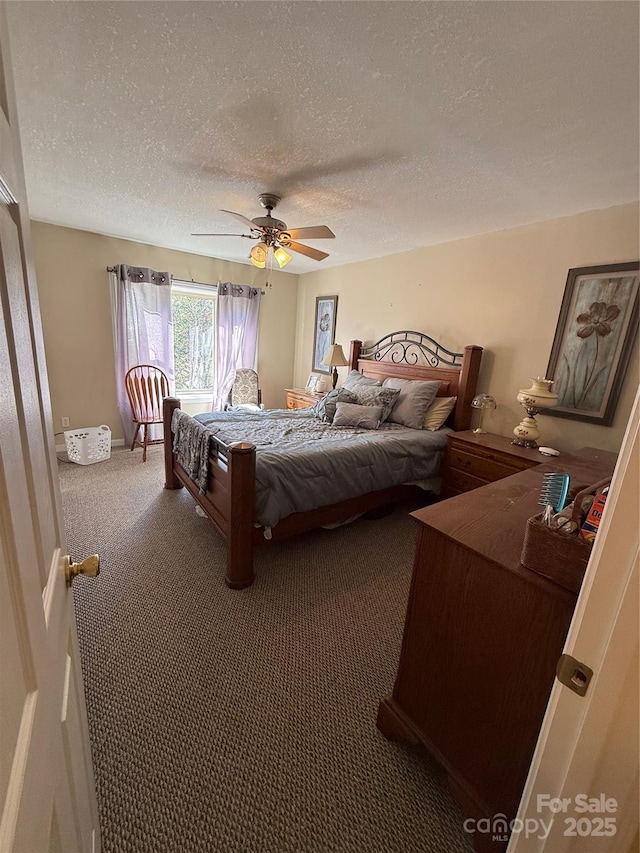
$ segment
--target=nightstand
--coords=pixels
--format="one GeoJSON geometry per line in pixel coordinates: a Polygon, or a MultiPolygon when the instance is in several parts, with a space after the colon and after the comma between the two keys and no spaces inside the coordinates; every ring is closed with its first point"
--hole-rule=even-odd
{"type": "MultiPolygon", "coordinates": [[[[463,493],[543,463],[557,460],[543,456],[537,449],[525,448],[511,444],[511,438],[487,433],[476,434],[471,430],[448,434],[447,456],[443,474],[442,498],[446,498],[463,493]]],[[[566,453],[556,459],[561,460],[566,453]]]]}
{"type": "Polygon", "coordinates": [[[286,393],[286,408],[290,409],[305,408],[314,406],[326,393],[313,392],[302,389],[285,389],[286,393]]]}

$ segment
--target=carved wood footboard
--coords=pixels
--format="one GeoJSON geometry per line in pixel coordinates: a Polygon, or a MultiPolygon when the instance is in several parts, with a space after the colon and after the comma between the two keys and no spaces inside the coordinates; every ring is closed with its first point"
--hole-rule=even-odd
{"type": "Polygon", "coordinates": [[[165,489],[177,489],[185,486],[212,521],[227,543],[226,583],[231,588],[240,589],[250,585],[253,580],[254,511],[255,499],[255,446],[247,442],[228,444],[212,437],[207,490],[206,495],[201,495],[197,486],[177,460],[173,451],[173,435],[171,428],[173,412],[180,407],[180,399],[169,397],[163,403],[165,474],[165,489]]]}

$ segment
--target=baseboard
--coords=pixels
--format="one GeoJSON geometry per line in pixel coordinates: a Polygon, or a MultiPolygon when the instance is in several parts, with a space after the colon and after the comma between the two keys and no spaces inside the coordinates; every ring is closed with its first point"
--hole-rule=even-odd
{"type": "MultiPolygon", "coordinates": [[[[116,439],[111,441],[111,447],[124,446],[124,439],[116,439]]],[[[56,452],[66,452],[66,444],[56,444],[55,447],[56,452]]]]}

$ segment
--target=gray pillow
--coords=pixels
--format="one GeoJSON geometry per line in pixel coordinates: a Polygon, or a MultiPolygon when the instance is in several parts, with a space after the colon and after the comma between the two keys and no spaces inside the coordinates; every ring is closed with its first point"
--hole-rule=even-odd
{"type": "Polygon", "coordinates": [[[356,396],[358,405],[371,406],[380,406],[382,410],[381,422],[387,421],[400,395],[400,390],[391,388],[376,387],[365,385],[357,385],[352,389],[352,393],[356,396]]]}
{"type": "Polygon", "coordinates": [[[375,386],[380,387],[382,386],[382,382],[376,379],[366,377],[356,370],[351,370],[344,382],[343,382],[341,387],[352,390],[357,386],[375,386]]]}
{"type": "Polygon", "coordinates": [[[428,381],[407,380],[396,378],[384,379],[383,388],[399,389],[400,393],[388,421],[401,424],[410,428],[418,430],[422,428],[423,421],[427,410],[435,398],[440,385],[440,380],[428,381]]]}
{"type": "Polygon", "coordinates": [[[345,426],[358,427],[366,429],[376,429],[380,426],[382,411],[382,407],[378,406],[366,405],[366,406],[354,404],[338,402],[335,416],[333,420],[333,426],[345,426]]]}
{"type": "Polygon", "coordinates": [[[341,388],[337,388],[325,395],[322,399],[317,402],[313,408],[314,415],[326,423],[332,423],[335,415],[337,402],[342,401],[348,403],[356,403],[357,399],[353,393],[347,389],[341,388]]]}

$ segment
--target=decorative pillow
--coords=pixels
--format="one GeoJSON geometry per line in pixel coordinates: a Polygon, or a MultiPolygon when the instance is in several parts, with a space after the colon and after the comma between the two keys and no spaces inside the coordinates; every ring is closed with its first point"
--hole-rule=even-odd
{"type": "Polygon", "coordinates": [[[373,386],[380,387],[382,386],[382,382],[376,379],[366,377],[356,370],[351,370],[344,382],[343,382],[341,387],[353,390],[355,386],[373,386]]]}
{"type": "Polygon", "coordinates": [[[435,398],[440,385],[439,380],[429,381],[407,380],[396,378],[389,378],[384,380],[383,387],[401,390],[400,394],[389,418],[391,422],[399,423],[413,429],[421,429],[423,420],[427,410],[435,398]]]}
{"type": "Polygon", "coordinates": [[[337,402],[336,413],[333,422],[333,426],[345,426],[358,427],[366,429],[377,429],[381,422],[382,410],[382,406],[364,405],[360,405],[348,403],[337,402]]]}
{"type": "Polygon", "coordinates": [[[336,410],[337,402],[342,401],[348,403],[357,403],[357,398],[349,389],[337,388],[328,393],[313,406],[313,414],[324,422],[329,423],[333,422],[336,410]]]}
{"type": "Polygon", "coordinates": [[[436,397],[427,410],[423,422],[422,428],[434,431],[439,429],[445,422],[447,418],[455,406],[457,401],[457,396],[451,397],[436,397]]]}
{"type": "Polygon", "coordinates": [[[382,410],[381,422],[387,421],[401,392],[397,389],[363,385],[357,385],[350,390],[356,396],[358,405],[369,406],[380,406],[382,410]]]}

